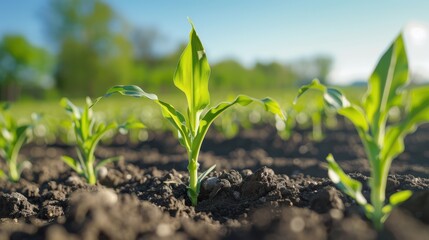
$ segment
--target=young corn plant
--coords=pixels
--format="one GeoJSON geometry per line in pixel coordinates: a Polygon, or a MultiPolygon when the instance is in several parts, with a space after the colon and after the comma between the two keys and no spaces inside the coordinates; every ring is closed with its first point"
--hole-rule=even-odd
{"type": "Polygon", "coordinates": [[[369,203],[361,193],[362,184],[346,175],[330,154],[327,158],[328,164],[328,174],[331,180],[345,193],[354,199],[358,204],[362,206],[367,216],[372,222],[375,228],[380,230],[389,214],[394,207],[408,199],[412,195],[411,191],[400,191],[391,195],[386,205],[386,183],[392,160],[404,151],[404,139],[406,135],[414,131],[418,125],[429,121],[429,88],[419,87],[412,89],[408,86],[409,80],[408,61],[402,35],[399,35],[379,61],[368,82],[368,88],[361,105],[352,103],[338,90],[324,86],[316,80],[310,84],[301,88],[297,98],[309,89],[315,89],[323,91],[325,104],[335,109],[341,115],[349,119],[355,126],[365,149],[370,165],[371,176],[368,184],[371,190],[369,203]],[[404,108],[402,118],[396,122],[388,124],[389,112],[398,108],[404,108]]]}
{"type": "Polygon", "coordinates": [[[208,83],[210,74],[210,67],[202,44],[191,21],[191,29],[188,44],[181,56],[173,78],[175,86],[185,94],[187,101],[187,111],[184,115],[171,105],[158,99],[157,95],[145,92],[139,86],[115,86],[109,89],[105,96],[111,95],[115,93],[119,93],[123,95],[142,98],[147,98],[154,101],[161,108],[163,116],[177,129],[179,142],[186,148],[188,156],[188,165],[189,177],[188,194],[193,206],[197,205],[199,192],[202,179],[213,170],[215,166],[214,165],[198,176],[198,170],[199,166],[198,159],[202,143],[207,132],[210,126],[219,115],[232,106],[237,104],[245,106],[255,101],[263,104],[266,110],[278,115],[283,119],[285,118],[277,102],[270,98],[256,99],[248,96],[242,95],[237,96],[234,101],[221,103],[214,107],[209,108],[210,98],[208,87],[208,83]]]}
{"type": "Polygon", "coordinates": [[[118,129],[122,129],[126,130],[134,128],[144,128],[143,124],[138,122],[129,122],[120,126],[115,122],[106,125],[106,124],[96,121],[90,108],[92,104],[91,100],[87,97],[86,105],[83,109],[79,108],[66,98],[64,98],[59,102],[69,114],[71,116],[74,133],[76,138],[77,152],[78,159],[76,159],[69,156],[62,156],[63,163],[65,163],[80,175],[85,177],[88,183],[92,185],[96,184],[97,180],[97,171],[102,167],[108,163],[116,161],[120,159],[120,157],[112,157],[96,162],[95,153],[96,148],[100,140],[110,131],[118,129]]]}
{"type": "Polygon", "coordinates": [[[17,182],[20,178],[24,165],[29,162],[24,161],[22,162],[18,162],[19,151],[22,147],[29,139],[31,133],[30,128],[33,126],[30,124],[18,124],[17,120],[13,116],[7,112],[9,105],[5,104],[1,107],[0,118],[0,156],[6,161],[7,171],[0,170],[0,177],[6,177],[13,182],[17,182]]]}

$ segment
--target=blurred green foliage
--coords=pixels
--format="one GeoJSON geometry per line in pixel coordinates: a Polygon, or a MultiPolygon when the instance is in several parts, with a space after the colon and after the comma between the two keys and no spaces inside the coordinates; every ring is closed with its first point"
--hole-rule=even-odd
{"type": "Polygon", "coordinates": [[[61,1],[51,1],[50,9],[47,24],[50,36],[58,45],[58,53],[55,74],[56,85],[58,89],[63,95],[70,96],[80,96],[85,95],[94,96],[102,94],[111,85],[130,82],[133,64],[132,59],[132,46],[130,42],[127,38],[126,26],[118,15],[106,4],[99,1],[74,0],[76,1],[59,0],[61,1]]]}
{"type": "Polygon", "coordinates": [[[39,89],[51,86],[50,72],[53,64],[53,60],[50,54],[45,50],[35,46],[28,42],[23,36],[17,35],[5,35],[0,43],[0,101],[9,100],[17,100],[20,96],[21,92],[27,93],[37,97],[40,93],[39,89]]]}
{"type": "MultiPolygon", "coordinates": [[[[181,44],[171,52],[157,52],[156,47],[163,43],[163,35],[156,29],[130,26],[125,19],[106,3],[100,0],[51,0],[44,12],[42,20],[48,37],[51,41],[50,52],[32,45],[23,36],[6,36],[0,44],[0,100],[17,100],[21,96],[44,99],[62,96],[75,98],[87,96],[94,97],[102,95],[110,86],[120,84],[133,84],[141,86],[152,92],[172,92],[172,79],[179,57],[185,46],[181,44]]],[[[231,93],[293,88],[309,82],[316,77],[325,82],[331,69],[332,59],[327,56],[315,56],[286,63],[272,62],[260,62],[250,66],[245,66],[233,59],[228,59],[212,64],[210,87],[214,91],[222,91],[231,93]]]]}

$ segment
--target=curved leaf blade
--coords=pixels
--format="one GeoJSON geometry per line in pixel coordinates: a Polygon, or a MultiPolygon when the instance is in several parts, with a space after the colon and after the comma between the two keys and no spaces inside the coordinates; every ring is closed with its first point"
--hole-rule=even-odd
{"type": "Polygon", "coordinates": [[[158,100],[158,99],[157,95],[151,93],[147,93],[144,91],[139,87],[135,85],[117,85],[108,89],[104,96],[98,97],[90,107],[91,108],[103,98],[108,97],[116,93],[118,93],[125,96],[137,97],[138,98],[145,97],[151,100],[158,100]]]}
{"type": "Polygon", "coordinates": [[[388,164],[398,155],[404,151],[404,139],[407,134],[414,132],[419,125],[426,122],[429,122],[429,96],[427,95],[427,91],[424,95],[421,91],[416,90],[411,92],[412,98],[412,103],[408,113],[403,120],[387,128],[386,134],[384,138],[384,146],[381,150],[382,159],[385,159],[386,163],[383,164],[388,164]]]}
{"type": "Polygon", "coordinates": [[[210,97],[208,88],[208,84],[210,73],[210,67],[205,52],[204,48],[195,30],[194,25],[190,21],[192,28],[189,37],[189,42],[181,56],[176,70],[174,76],[174,85],[183,92],[187,99],[191,130],[197,128],[198,115],[210,102],[210,97]]]}
{"type": "Polygon", "coordinates": [[[403,96],[402,90],[408,83],[409,79],[408,64],[407,56],[402,35],[400,34],[391,45],[387,51],[383,54],[371,76],[368,83],[368,89],[364,101],[364,108],[368,117],[368,121],[372,122],[373,129],[378,129],[382,121],[385,121],[389,110],[394,106],[401,105],[403,96]]]}
{"type": "Polygon", "coordinates": [[[238,95],[234,101],[230,102],[224,102],[217,105],[217,106],[210,109],[208,111],[202,119],[203,124],[199,127],[202,129],[209,126],[219,115],[229,108],[237,104],[242,105],[240,106],[245,106],[255,101],[260,103],[264,105],[266,111],[267,111],[279,116],[282,120],[286,121],[286,118],[279,105],[276,101],[270,98],[257,99],[244,95],[238,95]]]}
{"type": "Polygon", "coordinates": [[[82,174],[82,168],[80,166],[79,162],[77,161],[73,158],[72,157],[63,155],[62,157],[61,155],[61,160],[67,165],[79,174],[82,174]]]}
{"type": "Polygon", "coordinates": [[[108,90],[104,96],[105,97],[107,97],[115,93],[119,93],[122,95],[134,97],[145,97],[152,100],[158,100],[158,99],[157,95],[151,93],[147,93],[139,87],[135,85],[116,85],[108,90]]]}
{"type": "Polygon", "coordinates": [[[163,117],[167,119],[173,126],[173,127],[177,129],[179,133],[178,135],[180,143],[186,148],[190,147],[189,132],[188,128],[186,126],[186,120],[184,116],[171,105],[162,101],[156,101],[161,108],[163,117]]]}
{"type": "Polygon", "coordinates": [[[81,113],[80,109],[76,106],[67,98],[62,98],[60,101],[60,105],[75,118],[78,119],[82,118],[81,117],[81,113]]]}
{"type": "MultiPolygon", "coordinates": [[[[116,93],[118,93],[122,95],[140,98],[147,98],[157,103],[161,108],[163,116],[177,129],[184,138],[188,138],[188,131],[186,127],[186,121],[183,115],[173,107],[173,106],[158,99],[157,95],[150,93],[146,92],[139,87],[134,85],[118,85],[109,89],[104,96],[97,98],[95,102],[92,106],[93,106],[100,100],[104,97],[110,96],[116,93]]],[[[188,142],[186,139],[186,145],[188,142]]]]}
{"type": "Polygon", "coordinates": [[[300,88],[297,96],[294,101],[294,104],[296,104],[297,100],[307,91],[311,89],[322,91],[324,99],[325,105],[336,110],[340,114],[349,119],[354,125],[362,136],[369,128],[369,124],[364,112],[360,107],[350,102],[341,91],[333,88],[329,88],[322,84],[316,79],[313,82],[300,88]]]}
{"type": "Polygon", "coordinates": [[[404,191],[397,192],[391,195],[389,199],[389,203],[393,206],[396,206],[404,202],[409,199],[412,195],[413,194],[412,191],[408,190],[404,190],[404,191]]]}
{"type": "Polygon", "coordinates": [[[294,106],[295,105],[301,96],[306,92],[311,89],[316,90],[318,90],[324,93],[325,91],[326,93],[326,86],[322,85],[318,79],[314,79],[311,83],[300,87],[298,91],[298,93],[293,102],[294,106]]]}
{"type": "Polygon", "coordinates": [[[355,199],[358,204],[365,206],[367,202],[361,191],[363,185],[358,181],[351,178],[346,174],[344,172],[341,168],[336,162],[332,155],[330,153],[326,159],[328,162],[329,167],[328,174],[333,183],[341,190],[348,195],[354,199],[355,199]]]}
{"type": "Polygon", "coordinates": [[[123,160],[123,156],[114,156],[116,157],[111,157],[100,161],[96,164],[95,169],[97,171],[102,167],[109,163],[115,162],[118,161],[123,160]]]}
{"type": "Polygon", "coordinates": [[[244,95],[238,95],[234,101],[230,102],[224,102],[219,104],[215,107],[209,109],[201,120],[197,136],[194,142],[200,145],[202,141],[209,128],[215,119],[222,113],[229,108],[237,104],[244,106],[256,101],[264,105],[266,111],[270,112],[278,116],[284,121],[286,121],[286,117],[279,105],[276,101],[270,98],[257,99],[244,95]]]}
{"type": "Polygon", "coordinates": [[[324,95],[324,101],[326,105],[332,108],[336,109],[340,109],[349,107],[351,105],[347,98],[342,94],[342,92],[336,89],[332,88],[326,88],[323,97],[324,95]]]}
{"type": "Polygon", "coordinates": [[[348,107],[343,108],[338,110],[338,113],[349,119],[354,125],[359,132],[359,134],[363,134],[369,130],[369,125],[364,113],[362,109],[356,105],[353,104],[348,107]]]}

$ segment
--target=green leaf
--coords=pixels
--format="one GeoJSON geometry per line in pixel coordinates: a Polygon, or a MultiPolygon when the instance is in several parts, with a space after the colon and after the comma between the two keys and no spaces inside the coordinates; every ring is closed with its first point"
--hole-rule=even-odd
{"type": "Polygon", "coordinates": [[[17,168],[19,176],[20,176],[22,172],[26,167],[27,169],[30,168],[32,166],[31,162],[30,162],[26,160],[24,161],[23,161],[17,164],[17,168]]]}
{"type": "Polygon", "coordinates": [[[298,99],[306,92],[311,89],[316,90],[318,90],[324,93],[325,91],[326,93],[326,86],[322,85],[318,79],[314,79],[311,83],[303,86],[299,88],[297,96],[295,98],[293,103],[294,105],[297,104],[298,99]]]}
{"type": "Polygon", "coordinates": [[[20,150],[27,140],[28,139],[27,130],[28,129],[32,126],[29,125],[24,125],[17,128],[15,134],[15,141],[12,145],[12,150],[11,152],[9,161],[17,161],[18,155],[20,150]]]}
{"type": "Polygon", "coordinates": [[[190,22],[192,27],[189,37],[189,42],[181,56],[174,75],[174,85],[183,92],[186,96],[188,104],[188,110],[190,122],[190,128],[193,132],[197,127],[200,113],[210,102],[210,97],[208,88],[208,84],[210,73],[210,67],[205,52],[204,48],[193,26],[192,22],[190,22]]]}
{"type": "Polygon", "coordinates": [[[186,121],[184,116],[171,105],[162,101],[156,101],[161,108],[163,117],[167,119],[178,131],[179,132],[178,136],[181,144],[187,149],[190,149],[191,144],[190,143],[190,137],[188,128],[186,126],[186,121]]]}
{"type": "Polygon", "coordinates": [[[273,100],[272,98],[266,97],[267,98],[259,99],[261,100],[253,98],[253,100],[259,102],[263,104],[266,111],[269,112],[270,112],[276,115],[281,119],[284,121],[286,121],[286,117],[284,113],[281,109],[280,106],[277,101],[273,100]]]}
{"type": "Polygon", "coordinates": [[[310,84],[302,86],[298,91],[298,95],[296,97],[294,101],[294,105],[296,105],[300,97],[309,90],[317,90],[322,92],[323,94],[325,104],[329,107],[333,108],[337,110],[343,108],[349,107],[351,105],[347,98],[338,90],[333,88],[329,88],[324,85],[320,83],[318,79],[314,79],[310,84]]]}
{"type": "Polygon", "coordinates": [[[197,185],[197,194],[199,194],[202,180],[211,172],[216,168],[216,165],[214,165],[212,166],[204,172],[198,176],[197,185]]]}
{"type": "Polygon", "coordinates": [[[108,131],[116,129],[118,127],[117,123],[110,123],[110,124],[106,126],[106,127],[99,131],[94,133],[88,141],[87,140],[88,145],[86,147],[90,150],[86,152],[89,154],[88,155],[87,158],[88,158],[94,155],[95,149],[97,147],[98,143],[102,138],[108,131]]]}
{"type": "Polygon", "coordinates": [[[211,172],[216,168],[216,165],[214,165],[212,166],[204,172],[201,174],[200,175],[198,178],[198,182],[200,182],[211,172]]]}
{"type": "Polygon", "coordinates": [[[360,133],[364,133],[368,131],[369,127],[369,125],[364,113],[362,109],[358,106],[354,104],[352,104],[348,107],[342,108],[338,110],[338,113],[349,119],[354,125],[360,133]]]}
{"type": "Polygon", "coordinates": [[[0,169],[0,179],[5,179],[6,177],[6,175],[4,171],[0,169]]]}
{"type": "Polygon", "coordinates": [[[338,90],[333,88],[326,88],[323,97],[324,95],[324,100],[326,105],[329,107],[336,109],[341,109],[350,107],[351,104],[350,103],[346,97],[338,90]]]}
{"type": "Polygon", "coordinates": [[[95,168],[95,170],[97,170],[102,167],[109,163],[122,160],[123,158],[123,156],[115,156],[117,157],[113,157],[102,160],[98,162],[95,168]]]}
{"type": "Polygon", "coordinates": [[[400,204],[409,199],[412,195],[413,194],[412,191],[408,190],[404,190],[404,191],[397,192],[391,195],[389,199],[389,202],[392,206],[396,206],[400,204]]]}
{"type": "Polygon", "coordinates": [[[189,134],[188,136],[188,131],[186,127],[186,121],[183,115],[178,111],[171,105],[162,101],[158,100],[157,95],[144,92],[140,87],[133,85],[118,85],[109,89],[106,94],[102,97],[97,98],[95,102],[91,107],[93,106],[100,100],[104,97],[110,96],[116,93],[118,93],[122,95],[136,97],[141,98],[143,97],[152,100],[158,104],[161,108],[163,116],[178,130],[180,134],[185,140],[180,142],[188,149],[191,146],[188,140],[189,134]]]}
{"type": "Polygon", "coordinates": [[[2,145],[0,146],[5,146],[8,142],[12,142],[14,139],[14,137],[12,133],[6,128],[2,128],[0,134],[1,132],[1,136],[3,140],[4,138],[4,141],[2,141],[2,145]]]}
{"type": "Polygon", "coordinates": [[[79,174],[82,174],[82,169],[79,164],[80,163],[73,158],[68,156],[66,156],[65,155],[61,157],[61,160],[65,163],[75,171],[79,174]]]}
{"type": "Polygon", "coordinates": [[[298,99],[307,91],[311,89],[322,91],[324,99],[325,105],[336,110],[340,114],[349,119],[354,125],[357,129],[362,138],[369,128],[369,124],[366,118],[363,110],[358,106],[350,102],[341,91],[333,88],[329,88],[320,83],[316,78],[313,82],[300,88],[294,102],[295,105],[298,99]]]}
{"type": "Polygon", "coordinates": [[[366,215],[368,219],[372,219],[374,210],[374,207],[370,204],[368,203],[364,205],[363,206],[365,212],[365,216],[366,215]]]}
{"type": "Polygon", "coordinates": [[[389,204],[385,205],[382,209],[382,213],[385,214],[386,218],[387,218],[390,213],[393,209],[393,206],[389,204]]]}
{"type": "MultiPolygon", "coordinates": [[[[151,100],[158,100],[158,99],[157,95],[151,93],[147,93],[140,88],[140,87],[133,85],[116,85],[108,90],[104,96],[105,97],[107,97],[115,93],[119,93],[122,95],[142,98],[140,97],[145,97],[151,100]]],[[[97,99],[92,106],[101,98],[102,97],[98,98],[97,99]]]]}
{"type": "Polygon", "coordinates": [[[90,124],[91,124],[89,108],[87,107],[85,107],[82,112],[82,115],[80,119],[80,125],[79,129],[80,137],[84,140],[88,138],[90,134],[90,124]]]}
{"type": "Polygon", "coordinates": [[[119,132],[122,134],[127,134],[129,130],[134,129],[141,129],[145,128],[145,125],[141,122],[134,120],[130,121],[128,121],[120,125],[119,126],[119,132]]]}
{"type": "Polygon", "coordinates": [[[81,118],[81,114],[79,108],[74,105],[70,100],[66,98],[62,98],[60,101],[60,105],[73,116],[77,119],[79,119],[81,118]]]}
{"type": "Polygon", "coordinates": [[[213,121],[222,113],[229,108],[237,104],[245,106],[255,101],[263,104],[266,111],[270,112],[280,117],[284,121],[286,121],[286,117],[282,111],[278,103],[274,100],[270,98],[257,99],[244,95],[238,95],[234,101],[230,102],[225,102],[221,103],[215,107],[209,109],[202,119],[200,125],[198,133],[196,142],[201,142],[213,121]]]}
{"type": "Polygon", "coordinates": [[[147,93],[144,91],[139,87],[135,85],[117,85],[113,87],[112,87],[108,90],[104,96],[100,97],[98,97],[90,107],[91,108],[100,101],[103,97],[108,97],[116,93],[118,93],[125,96],[129,96],[139,98],[144,97],[154,101],[158,99],[157,95],[151,93],[147,93]]]}
{"type": "Polygon", "coordinates": [[[344,172],[336,162],[332,155],[330,153],[326,159],[328,162],[329,167],[328,174],[333,183],[341,190],[348,195],[354,199],[355,199],[358,204],[365,206],[367,202],[361,191],[363,185],[358,181],[354,180],[344,173],[344,172]]]}
{"type": "Polygon", "coordinates": [[[383,223],[385,219],[387,219],[388,216],[393,209],[395,207],[409,199],[412,195],[412,193],[410,190],[407,190],[403,191],[397,192],[391,195],[389,199],[389,204],[385,205],[382,209],[382,211],[385,215],[383,219],[382,218],[383,223]]]}
{"type": "Polygon", "coordinates": [[[385,163],[382,164],[387,165],[398,155],[404,151],[404,139],[406,135],[415,131],[418,125],[429,121],[429,92],[426,87],[425,92],[416,90],[411,92],[412,102],[411,106],[409,107],[409,111],[401,121],[388,127],[384,139],[384,145],[381,151],[381,159],[385,159],[385,163]]]}
{"type": "Polygon", "coordinates": [[[383,55],[379,61],[368,82],[368,90],[364,102],[364,108],[367,115],[367,119],[371,122],[373,131],[377,132],[378,127],[382,126],[387,119],[387,115],[389,111],[393,106],[402,105],[403,97],[402,88],[408,83],[409,77],[407,56],[402,36],[400,34],[383,55]]]}

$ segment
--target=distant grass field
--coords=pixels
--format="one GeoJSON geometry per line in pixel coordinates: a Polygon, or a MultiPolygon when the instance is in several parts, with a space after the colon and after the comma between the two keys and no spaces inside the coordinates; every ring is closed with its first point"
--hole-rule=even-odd
{"type": "MultiPolygon", "coordinates": [[[[28,118],[33,113],[41,113],[45,116],[56,118],[66,118],[66,113],[59,103],[60,99],[52,99],[48,100],[25,100],[12,103],[10,111],[17,119],[28,118]]],[[[270,90],[248,89],[250,90],[236,91],[223,90],[211,91],[211,104],[212,106],[222,101],[232,100],[236,96],[239,94],[243,94],[258,98],[271,97],[278,101],[282,107],[287,107],[291,105],[297,93],[297,89],[288,89],[284,90],[276,89],[270,90]]],[[[102,99],[97,105],[93,108],[95,112],[103,112],[109,115],[116,115],[119,113],[124,113],[149,106],[157,106],[149,100],[127,97],[118,95],[102,99]]],[[[179,91],[176,93],[167,93],[159,94],[158,96],[161,100],[170,103],[180,110],[184,112],[186,108],[186,100],[184,95],[179,91]]],[[[363,88],[355,87],[344,87],[346,88],[341,88],[352,101],[358,101],[364,93],[363,88]]],[[[83,106],[86,98],[78,98],[76,99],[71,99],[77,106],[83,106]]]]}

